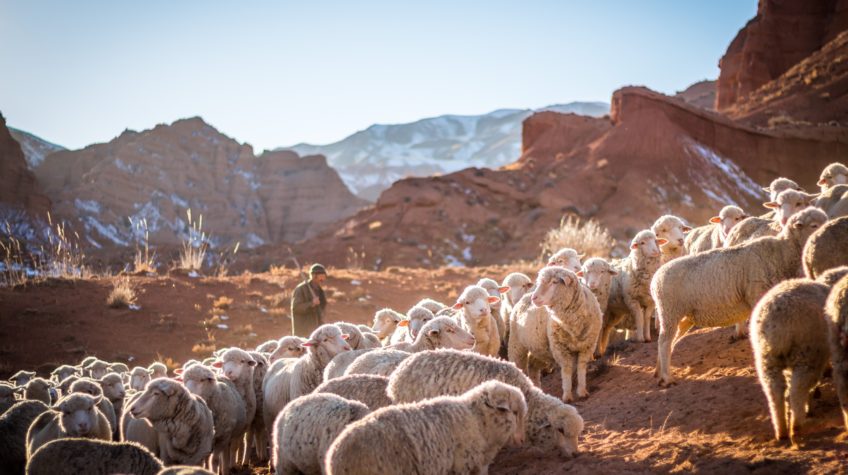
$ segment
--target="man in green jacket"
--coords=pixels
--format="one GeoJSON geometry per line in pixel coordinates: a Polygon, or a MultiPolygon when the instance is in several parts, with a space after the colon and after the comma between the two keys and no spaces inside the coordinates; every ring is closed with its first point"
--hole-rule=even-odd
{"type": "Polygon", "coordinates": [[[303,337],[308,338],[314,330],[323,323],[322,318],[327,302],[321,284],[327,279],[327,271],[321,264],[314,264],[310,269],[310,279],[298,285],[294,291],[291,303],[292,327],[292,334],[303,337]]]}

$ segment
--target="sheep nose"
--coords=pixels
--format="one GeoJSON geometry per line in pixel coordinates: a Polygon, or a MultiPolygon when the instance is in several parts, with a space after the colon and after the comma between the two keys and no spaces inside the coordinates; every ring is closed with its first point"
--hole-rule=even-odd
{"type": "Polygon", "coordinates": [[[348,345],[345,345],[343,348],[344,351],[350,351],[351,349],[352,348],[348,345]]]}
{"type": "Polygon", "coordinates": [[[785,217],[781,218],[781,222],[780,220],[782,226],[785,226],[788,221],[789,220],[785,217]]]}
{"type": "Polygon", "coordinates": [[[83,434],[87,434],[89,430],[89,425],[86,423],[80,423],[78,427],[79,431],[83,434]]]}

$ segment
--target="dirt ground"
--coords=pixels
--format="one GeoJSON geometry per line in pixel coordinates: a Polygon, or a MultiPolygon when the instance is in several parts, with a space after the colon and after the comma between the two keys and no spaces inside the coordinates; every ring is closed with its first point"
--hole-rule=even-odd
{"type": "MultiPolygon", "coordinates": [[[[842,428],[837,399],[830,378],[823,380],[818,397],[811,400],[809,420],[799,449],[774,441],[764,396],[756,379],[748,340],[731,342],[732,328],[695,330],[677,345],[672,361],[678,384],[667,389],[659,388],[652,376],[656,360],[656,344],[618,343],[613,345],[607,364],[592,362],[589,377],[590,398],[575,403],[586,422],[579,456],[572,460],[530,449],[504,449],[490,468],[492,474],[701,472],[706,473],[848,473],[848,442],[842,428]]],[[[285,270],[274,273],[248,274],[226,278],[192,278],[185,275],[128,277],[137,294],[137,310],[107,308],[105,301],[117,277],[75,281],[53,280],[17,289],[0,289],[0,378],[20,369],[33,369],[43,373],[62,363],[75,363],[90,353],[107,360],[146,365],[156,359],[175,365],[189,358],[203,358],[216,348],[233,345],[251,346],[289,333],[288,298],[298,279],[295,271],[285,270]]],[[[437,270],[394,268],[381,272],[332,269],[326,286],[330,300],[328,320],[368,323],[377,309],[388,306],[403,311],[425,295],[450,303],[464,286],[488,275],[499,280],[509,272],[521,269],[498,266],[482,268],[442,268],[437,270]]],[[[559,374],[550,374],[543,379],[544,390],[557,396],[561,394],[559,374]]],[[[267,474],[267,467],[249,467],[239,473],[267,474]]]]}

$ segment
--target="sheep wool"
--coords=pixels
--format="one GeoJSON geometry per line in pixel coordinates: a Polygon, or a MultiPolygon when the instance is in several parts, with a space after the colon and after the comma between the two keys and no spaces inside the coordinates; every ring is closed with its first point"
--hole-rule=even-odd
{"type": "Polygon", "coordinates": [[[829,269],[841,266],[848,265],[848,223],[848,217],[841,217],[827,222],[817,231],[812,234],[806,243],[803,250],[803,261],[804,273],[808,278],[815,279],[829,269]]]}
{"type": "Polygon", "coordinates": [[[828,340],[833,368],[833,377],[844,420],[846,430],[848,430],[848,276],[841,278],[832,288],[826,301],[825,309],[828,332],[828,340]]]}
{"type": "Polygon", "coordinates": [[[118,442],[73,438],[51,441],[35,452],[26,467],[26,475],[75,475],[79,474],[104,475],[123,473],[139,475],[156,475],[163,467],[162,463],[148,450],[142,446],[131,442],[118,442]]]}
{"type": "Polygon", "coordinates": [[[326,381],[316,388],[315,393],[327,393],[334,394],[349,400],[361,402],[366,405],[369,409],[374,410],[391,405],[392,401],[388,396],[387,390],[389,378],[371,374],[352,374],[326,381]]]}
{"type": "Polygon", "coordinates": [[[40,401],[25,400],[17,403],[0,416],[0,466],[10,474],[17,474],[24,473],[27,457],[26,443],[28,430],[34,420],[43,413],[49,411],[49,407],[40,401]]]}

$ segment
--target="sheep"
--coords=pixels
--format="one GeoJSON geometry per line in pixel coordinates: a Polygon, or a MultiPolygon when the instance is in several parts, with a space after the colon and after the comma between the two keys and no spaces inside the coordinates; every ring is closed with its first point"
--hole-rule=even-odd
{"type": "Polygon", "coordinates": [[[212,472],[197,466],[175,465],[163,469],[155,475],[217,475],[212,472]]]}
{"type": "Polygon", "coordinates": [[[333,475],[371,473],[377,474],[440,473],[486,473],[499,450],[510,442],[514,445],[523,444],[527,406],[523,394],[516,388],[498,381],[488,381],[458,396],[443,396],[431,400],[385,408],[369,415],[347,427],[332,444],[326,458],[327,473],[333,475]],[[408,437],[411,432],[417,437],[408,437]]]}
{"type": "Polygon", "coordinates": [[[163,467],[162,463],[148,450],[142,446],[131,442],[116,442],[85,439],[70,438],[52,441],[36,451],[28,462],[26,468],[27,475],[75,475],[83,473],[93,475],[109,475],[119,473],[131,473],[137,475],[156,475],[163,467]]]}
{"type": "Polygon", "coordinates": [[[754,307],[750,323],[750,332],[755,364],[761,385],[767,399],[776,439],[781,440],[789,436],[794,444],[797,433],[805,420],[809,394],[821,377],[830,357],[827,345],[827,329],[824,317],[824,306],[830,289],[827,285],[806,279],[792,279],[780,283],[768,291],[754,307]],[[789,371],[788,401],[784,401],[788,381],[783,371],[789,371]],[[787,431],[787,409],[791,418],[790,429],[787,431]]]}
{"type": "Polygon", "coordinates": [[[581,261],[586,254],[580,254],[575,250],[571,248],[562,248],[551,256],[548,260],[547,266],[560,266],[575,272],[579,271],[581,268],[581,261]]]}
{"type": "Polygon", "coordinates": [[[415,341],[420,331],[425,324],[435,318],[434,313],[425,307],[417,306],[413,306],[407,313],[407,318],[398,323],[399,328],[396,333],[405,327],[405,340],[398,342],[399,343],[415,341]]]}
{"type": "Polygon", "coordinates": [[[60,383],[69,377],[74,375],[78,375],[78,368],[68,365],[62,365],[52,370],[51,375],[52,379],[58,383],[60,383]]]}
{"type": "Polygon", "coordinates": [[[122,375],[129,372],[130,371],[127,365],[123,363],[112,363],[109,368],[109,371],[122,375]]]}
{"type": "Polygon", "coordinates": [[[144,391],[134,393],[125,401],[125,405],[120,422],[120,440],[130,442],[135,442],[145,447],[153,453],[158,454],[159,450],[158,434],[149,420],[136,418],[129,412],[128,408],[140,398],[144,391]]]}
{"type": "Polygon", "coordinates": [[[719,215],[710,218],[709,224],[694,229],[687,235],[684,244],[688,254],[692,254],[718,248],[723,247],[728,234],[739,223],[749,217],[742,209],[734,205],[727,205],[720,210],[719,215]]]}
{"type": "Polygon", "coordinates": [[[780,177],[773,180],[768,187],[764,187],[762,190],[769,194],[770,201],[775,201],[777,196],[783,191],[789,189],[799,191],[805,191],[796,182],[788,178],[780,177]]]}
{"type": "Polygon", "coordinates": [[[583,282],[595,296],[600,308],[602,314],[606,311],[613,277],[618,275],[618,271],[607,261],[602,258],[595,257],[585,261],[581,270],[577,275],[582,278],[583,282]]]}
{"type": "MultiPolygon", "coordinates": [[[[388,348],[411,353],[441,348],[470,349],[475,345],[475,337],[461,326],[453,318],[443,316],[434,318],[426,323],[417,334],[415,341],[411,343],[400,343],[388,348]]],[[[374,354],[380,354],[385,352],[377,352],[374,354]]],[[[361,358],[368,358],[368,356],[364,356],[361,358]]]]}
{"type": "Polygon", "coordinates": [[[382,348],[382,341],[378,338],[376,334],[370,331],[361,331],[363,339],[368,342],[362,346],[374,349],[375,348],[382,348]]]}
{"type": "Polygon", "coordinates": [[[389,339],[394,334],[399,323],[406,318],[404,315],[389,308],[385,308],[376,312],[374,316],[373,330],[375,331],[377,336],[381,341],[389,339]]]}
{"type": "Polygon", "coordinates": [[[110,368],[110,364],[104,361],[97,359],[95,359],[83,368],[88,371],[88,375],[91,379],[98,380],[102,378],[108,372],[110,368]]]}
{"type": "Polygon", "coordinates": [[[267,371],[270,364],[267,358],[262,354],[258,352],[248,352],[256,363],[253,373],[254,391],[256,402],[254,418],[248,423],[248,434],[245,454],[246,458],[254,447],[257,458],[261,461],[267,460],[267,446],[266,433],[268,429],[265,427],[262,409],[264,402],[264,394],[262,388],[267,371]]]}
{"type": "Polygon", "coordinates": [[[808,208],[792,216],[780,235],[773,237],[763,237],[739,246],[714,250],[681,258],[661,267],[651,282],[651,294],[656,302],[660,327],[657,373],[661,386],[673,384],[670,368],[670,360],[674,342],[695,325],[706,327],[724,326],[744,322],[759,299],[773,286],[783,280],[798,276],[801,265],[801,251],[807,238],[828,219],[818,208],[808,208]]]}
{"type": "Polygon", "coordinates": [[[635,330],[635,341],[651,342],[651,320],[656,305],[649,292],[650,280],[660,266],[661,247],[667,244],[666,239],[658,239],[651,230],[642,230],[631,240],[629,256],[614,263],[617,275],[613,276],[606,310],[604,314],[601,333],[598,343],[597,353],[601,356],[605,353],[612,330],[623,323],[629,314],[635,330]]]}
{"type": "Polygon", "coordinates": [[[310,393],[321,383],[324,369],[334,356],[342,352],[351,350],[344,338],[348,337],[336,326],[332,324],[324,324],[314,330],[309,339],[303,344],[307,349],[307,354],[297,359],[289,358],[278,360],[269,367],[263,386],[264,400],[263,415],[266,428],[271,428],[276,417],[288,402],[302,395],[310,393]]]}
{"type": "Polygon", "coordinates": [[[348,400],[333,394],[309,394],[292,401],[280,414],[274,422],[273,437],[274,466],[277,475],[290,474],[321,475],[324,471],[324,458],[334,440],[348,425],[365,417],[370,411],[368,407],[360,402],[348,400]]]}
{"type": "Polygon", "coordinates": [[[449,307],[442,303],[430,298],[424,298],[415,304],[415,306],[423,307],[431,311],[434,315],[439,312],[449,307]]]}
{"type": "Polygon", "coordinates": [[[105,417],[97,407],[97,403],[101,400],[102,396],[95,397],[88,394],[78,393],[72,393],[59,400],[50,410],[39,415],[32,423],[27,433],[27,459],[31,458],[35,451],[48,442],[61,438],[74,437],[93,438],[112,441],[112,431],[105,417]]]}
{"type": "Polygon", "coordinates": [[[817,183],[822,192],[827,192],[830,188],[840,184],[848,184],[848,167],[840,162],[835,162],[830,164],[821,172],[819,181],[817,183]]]}
{"type": "Polygon", "coordinates": [[[389,379],[384,376],[369,374],[350,374],[331,380],[326,381],[320,385],[315,389],[314,393],[329,393],[337,395],[349,400],[361,402],[373,410],[392,405],[392,400],[388,397],[387,388],[389,379]]]}
{"type": "Polygon", "coordinates": [[[277,349],[268,356],[269,363],[273,363],[279,359],[284,358],[299,358],[305,353],[306,348],[301,345],[306,341],[306,339],[298,336],[285,336],[279,340],[277,349]]]}
{"type": "Polygon", "coordinates": [[[848,239],[848,217],[841,217],[828,222],[817,231],[810,236],[803,249],[803,259],[804,273],[808,278],[815,279],[828,269],[848,264],[848,247],[846,243],[848,239]]]}
{"type": "Polygon", "coordinates": [[[667,241],[666,245],[661,247],[661,265],[675,258],[686,255],[685,240],[687,234],[692,231],[692,227],[688,226],[681,218],[673,215],[663,215],[654,222],[650,229],[655,233],[656,237],[667,241]]]}
{"type": "Polygon", "coordinates": [[[514,364],[478,354],[453,350],[438,350],[415,354],[408,358],[394,371],[389,379],[388,394],[395,404],[414,402],[443,395],[458,395],[486,381],[494,379],[519,388],[526,398],[528,409],[526,433],[528,443],[544,451],[555,449],[567,457],[573,457],[578,452],[578,438],[583,429],[583,420],[573,406],[564,403],[560,400],[541,391],[514,364]]]}
{"type": "Polygon", "coordinates": [[[36,377],[36,373],[30,371],[20,370],[8,379],[12,382],[17,386],[25,386],[32,378],[36,377]]]}
{"type": "MultiPolygon", "coordinates": [[[[102,388],[98,382],[90,378],[80,378],[70,386],[70,393],[84,393],[96,397],[104,396],[102,388]]],[[[117,412],[111,401],[105,397],[99,398],[98,408],[106,418],[114,434],[118,426],[117,412]]]]}
{"type": "Polygon", "coordinates": [[[753,217],[745,219],[732,229],[725,239],[724,247],[731,247],[764,236],[776,236],[791,216],[813,204],[816,196],[792,189],[788,189],[779,193],[774,201],[765,202],[764,207],[776,210],[771,220],[760,217],[753,217]]]}
{"type": "Polygon", "coordinates": [[[490,356],[496,356],[500,348],[500,339],[495,318],[492,314],[490,305],[499,302],[501,298],[494,296],[490,296],[486,289],[474,284],[465,288],[452,308],[460,311],[459,320],[462,326],[470,332],[476,340],[473,350],[478,353],[490,356]]]}
{"type": "Polygon", "coordinates": [[[164,378],[168,377],[168,371],[166,366],[162,363],[158,362],[153,362],[149,367],[150,373],[152,379],[164,378]]]}
{"type": "Polygon", "coordinates": [[[533,287],[533,282],[526,274],[515,272],[507,275],[501,283],[501,287],[507,287],[509,290],[505,293],[499,309],[499,316],[504,329],[501,339],[508,344],[509,332],[510,327],[509,318],[513,308],[523,296],[526,293],[533,287]]]}
{"type": "Polygon", "coordinates": [[[151,379],[151,370],[143,367],[134,367],[130,373],[130,380],[129,385],[132,390],[139,391],[143,391],[145,386],[151,379]]]}
{"type": "MultiPolygon", "coordinates": [[[[229,348],[220,355],[220,359],[211,366],[221,368],[222,375],[233,382],[244,403],[246,411],[246,420],[248,424],[253,421],[257,411],[256,398],[254,386],[254,377],[253,375],[256,363],[249,353],[239,348],[229,348]]],[[[245,464],[248,462],[248,455],[246,451],[242,451],[243,456],[242,463],[245,464]]],[[[249,426],[245,426],[241,434],[236,435],[240,441],[249,426]]]]}
{"type": "MultiPolygon", "coordinates": [[[[122,412],[126,391],[124,387],[123,379],[116,373],[109,373],[102,378],[98,382],[102,390],[103,396],[112,403],[115,413],[116,421],[120,420],[122,412]]],[[[116,424],[116,433],[118,432],[116,424]]]]}
{"type": "Polygon", "coordinates": [[[382,346],[378,342],[377,346],[372,346],[372,341],[366,338],[358,328],[356,325],[344,322],[336,322],[335,325],[339,327],[344,333],[349,335],[348,343],[352,350],[367,348],[373,348],[382,346]]]}
{"type": "Polygon", "coordinates": [[[816,281],[828,286],[830,289],[843,277],[848,274],[848,265],[844,266],[841,266],[830,269],[821,274],[816,280],[816,281]]]}
{"type": "MultiPolygon", "coordinates": [[[[476,285],[486,289],[490,296],[501,298],[501,294],[505,293],[509,290],[509,286],[501,286],[494,280],[490,278],[483,278],[478,281],[476,285]]],[[[506,332],[505,322],[500,318],[500,313],[501,301],[499,301],[491,304],[490,307],[498,332],[499,337],[503,343],[506,332]]]]}
{"type": "Polygon", "coordinates": [[[830,188],[826,191],[818,195],[818,197],[815,201],[815,206],[820,208],[832,219],[845,216],[848,216],[848,185],[837,185],[830,188]]]}
{"type": "Polygon", "coordinates": [[[34,420],[43,413],[49,410],[49,407],[40,401],[27,400],[18,402],[0,416],[0,466],[5,473],[14,474],[19,474],[24,472],[26,461],[26,445],[28,429],[34,420]]]}
{"type": "Polygon", "coordinates": [[[579,278],[572,272],[564,268],[555,266],[542,269],[537,279],[536,288],[530,299],[537,306],[546,308],[548,312],[547,336],[553,358],[561,368],[563,394],[562,398],[564,402],[572,402],[572,376],[576,359],[577,388],[576,393],[578,398],[588,397],[586,385],[586,367],[597,345],[602,322],[602,315],[596,299],[589,289],[580,283],[579,278]]]}
{"type": "Polygon", "coordinates": [[[24,387],[24,399],[33,400],[38,400],[49,405],[53,402],[51,398],[50,390],[52,386],[49,381],[38,377],[36,377],[29,380],[24,387]]]}
{"type": "Polygon", "coordinates": [[[17,401],[16,395],[24,389],[20,388],[17,388],[8,383],[0,382],[0,414],[2,414],[16,403],[17,401]]]}
{"type": "Polygon", "coordinates": [[[180,375],[186,387],[191,394],[201,397],[212,412],[214,429],[214,434],[211,466],[218,469],[224,474],[228,474],[232,468],[241,439],[249,424],[247,419],[246,406],[242,397],[233,382],[226,378],[218,378],[213,370],[203,365],[195,364],[182,371],[180,375]]]}
{"type": "Polygon", "coordinates": [[[357,350],[354,350],[342,352],[338,354],[328,363],[323,372],[323,380],[326,381],[344,376],[347,369],[359,356],[368,352],[372,351],[372,349],[361,349],[357,350]]]}
{"type": "Polygon", "coordinates": [[[848,276],[843,276],[831,289],[825,304],[825,320],[828,332],[828,343],[833,370],[833,379],[843,415],[845,429],[848,430],[848,276]]]}
{"type": "Polygon", "coordinates": [[[135,418],[144,418],[151,422],[158,435],[159,457],[166,465],[181,464],[199,465],[208,458],[212,451],[214,435],[214,425],[212,413],[202,398],[191,394],[186,387],[173,379],[165,378],[156,378],[147,385],[145,390],[137,400],[129,406],[128,411],[135,418]]]}
{"type": "Polygon", "coordinates": [[[518,301],[510,315],[510,337],[508,341],[508,360],[516,364],[518,368],[526,374],[536,386],[541,386],[541,370],[552,366],[556,363],[551,353],[547,335],[548,313],[544,308],[534,306],[531,301],[532,293],[527,293],[518,301]]]}
{"type": "Polygon", "coordinates": [[[71,385],[82,377],[80,376],[72,375],[62,380],[58,385],[56,389],[60,392],[62,396],[69,394],[71,385]]]}
{"type": "Polygon", "coordinates": [[[409,352],[389,348],[379,351],[368,352],[362,355],[352,362],[345,371],[344,375],[359,374],[370,374],[383,376],[387,376],[405,359],[410,356],[409,352]]]}

